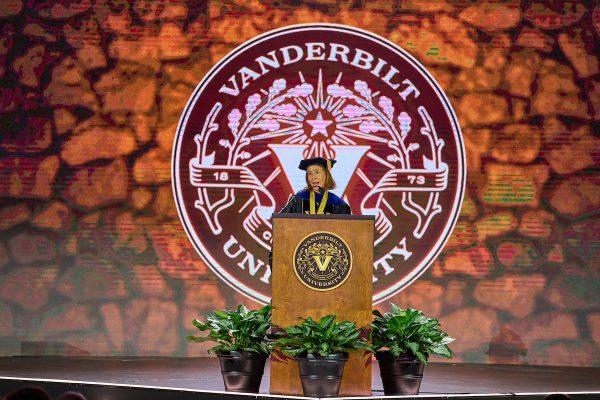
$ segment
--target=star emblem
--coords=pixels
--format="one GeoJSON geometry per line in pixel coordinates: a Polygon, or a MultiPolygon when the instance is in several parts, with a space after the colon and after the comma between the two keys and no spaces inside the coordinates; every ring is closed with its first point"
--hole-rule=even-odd
{"type": "Polygon", "coordinates": [[[311,137],[312,137],[318,134],[322,134],[326,137],[328,137],[327,129],[326,128],[334,121],[330,120],[324,120],[322,116],[321,112],[319,112],[315,120],[307,120],[306,122],[310,125],[311,125],[313,129],[311,133],[311,137]]]}

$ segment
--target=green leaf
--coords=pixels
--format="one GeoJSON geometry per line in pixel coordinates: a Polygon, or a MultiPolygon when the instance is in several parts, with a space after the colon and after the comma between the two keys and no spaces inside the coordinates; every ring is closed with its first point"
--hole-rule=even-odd
{"type": "Polygon", "coordinates": [[[245,306],[240,304],[235,310],[217,310],[206,316],[206,323],[197,319],[193,319],[193,325],[201,331],[208,331],[208,335],[204,337],[196,336],[187,336],[188,340],[196,342],[214,341],[217,344],[208,351],[212,353],[227,351],[243,350],[268,355],[273,347],[273,340],[267,336],[267,332],[271,326],[271,319],[272,309],[271,305],[267,305],[257,310],[250,310],[245,306]]]}
{"type": "Polygon", "coordinates": [[[275,346],[278,350],[290,356],[294,356],[305,353],[319,354],[323,356],[339,352],[355,351],[368,349],[368,345],[366,339],[361,336],[361,330],[357,328],[355,324],[348,321],[338,322],[335,315],[326,315],[318,321],[315,321],[310,317],[303,319],[301,323],[284,328],[286,335],[277,335],[275,346]]]}
{"type": "Polygon", "coordinates": [[[409,354],[414,356],[426,364],[428,355],[439,355],[448,358],[452,358],[452,352],[447,345],[454,340],[441,330],[437,319],[428,317],[420,311],[411,308],[403,309],[394,304],[390,304],[391,311],[384,313],[373,311],[374,318],[371,324],[371,342],[370,351],[375,352],[387,348],[393,356],[397,357],[402,354],[409,354]]]}

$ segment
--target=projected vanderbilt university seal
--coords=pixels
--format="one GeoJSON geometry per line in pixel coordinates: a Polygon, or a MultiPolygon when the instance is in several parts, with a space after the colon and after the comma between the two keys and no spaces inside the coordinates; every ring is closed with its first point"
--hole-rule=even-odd
{"type": "MultiPolygon", "coordinates": [[[[272,235],[271,215],[280,210],[290,196],[305,187],[303,171],[297,169],[300,159],[315,157],[335,158],[337,162],[334,173],[338,188],[333,191],[350,205],[354,214],[375,216],[375,231],[373,278],[373,302],[383,301],[412,283],[432,264],[448,239],[457,219],[465,185],[465,163],[461,132],[451,104],[427,70],[399,46],[368,32],[340,25],[296,25],[267,33],[241,45],[215,65],[198,85],[183,112],[174,142],[172,172],[174,196],[183,225],[192,243],[207,265],[227,284],[253,299],[264,303],[269,301],[271,272],[267,263],[272,235]]],[[[314,288],[329,289],[320,277],[336,274],[330,285],[340,285],[350,271],[351,256],[333,235],[330,242],[316,240],[305,247],[300,245],[295,260],[297,273],[304,283],[314,288]]]]}

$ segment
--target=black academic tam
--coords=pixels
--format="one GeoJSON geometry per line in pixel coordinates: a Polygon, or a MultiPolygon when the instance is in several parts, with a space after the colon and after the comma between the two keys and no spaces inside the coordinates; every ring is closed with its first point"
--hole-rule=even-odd
{"type": "Polygon", "coordinates": [[[302,160],[300,163],[298,169],[306,171],[309,166],[314,165],[318,165],[322,166],[325,170],[330,170],[336,162],[336,160],[330,159],[329,160],[321,157],[314,157],[316,158],[311,158],[302,160]]]}

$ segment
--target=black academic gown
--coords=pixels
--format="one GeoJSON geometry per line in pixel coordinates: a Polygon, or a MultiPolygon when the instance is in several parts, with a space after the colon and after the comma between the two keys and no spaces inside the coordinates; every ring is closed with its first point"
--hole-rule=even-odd
{"type": "MultiPolygon", "coordinates": [[[[290,198],[287,204],[281,209],[280,213],[289,213],[308,214],[310,211],[310,190],[302,190],[290,198]]],[[[350,206],[343,200],[329,191],[324,211],[325,214],[351,214],[350,206]]],[[[318,211],[323,196],[320,192],[315,192],[315,206],[318,211]]]]}
{"type": "MultiPolygon", "coordinates": [[[[280,211],[280,213],[310,214],[310,190],[302,190],[291,197],[284,207],[280,211]]],[[[324,214],[351,214],[351,208],[346,202],[333,193],[328,192],[327,203],[324,210],[324,214]]],[[[323,196],[320,192],[315,192],[315,208],[318,210],[323,196]]],[[[269,254],[269,265],[272,269],[272,250],[269,254]]]]}

